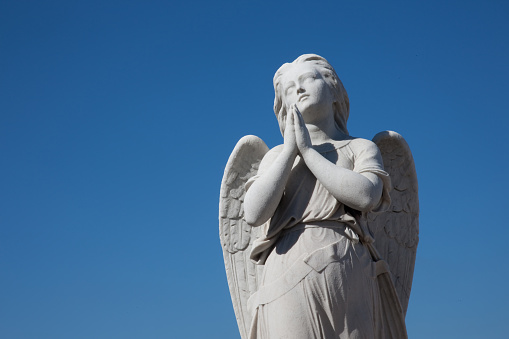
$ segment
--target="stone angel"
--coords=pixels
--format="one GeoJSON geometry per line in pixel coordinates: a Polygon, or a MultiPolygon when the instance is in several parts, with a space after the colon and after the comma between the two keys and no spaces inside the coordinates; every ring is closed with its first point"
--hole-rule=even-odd
{"type": "Polygon", "coordinates": [[[242,339],[308,338],[408,338],[404,320],[409,299],[418,240],[418,208],[417,179],[412,155],[406,142],[398,133],[388,131],[377,134],[372,141],[350,136],[348,132],[349,98],[333,67],[322,56],[306,54],[282,66],[274,76],[275,99],[274,108],[284,142],[270,150],[261,139],[248,135],[239,141],[228,161],[221,186],[219,211],[220,235],[229,287],[242,339]]]}

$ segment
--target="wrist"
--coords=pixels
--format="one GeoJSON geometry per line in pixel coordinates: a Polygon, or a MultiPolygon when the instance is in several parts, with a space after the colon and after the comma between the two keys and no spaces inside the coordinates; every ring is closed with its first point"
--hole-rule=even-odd
{"type": "Polygon", "coordinates": [[[313,150],[311,147],[307,146],[304,146],[299,148],[299,152],[303,158],[304,158],[308,157],[309,153],[313,150]]]}
{"type": "Polygon", "coordinates": [[[293,156],[296,156],[298,153],[298,149],[296,145],[291,146],[287,144],[284,144],[283,147],[282,153],[293,156]]]}

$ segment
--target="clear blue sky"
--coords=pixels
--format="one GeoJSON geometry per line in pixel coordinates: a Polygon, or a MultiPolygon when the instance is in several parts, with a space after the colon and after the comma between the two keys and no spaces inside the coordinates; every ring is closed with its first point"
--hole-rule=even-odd
{"type": "Polygon", "coordinates": [[[421,210],[421,232],[412,294],[407,317],[409,338],[507,338],[509,331],[509,267],[507,263],[509,183],[508,177],[509,5],[506,1],[317,1],[313,4],[303,1],[16,1],[0,2],[0,338],[239,338],[226,280],[218,234],[218,196],[224,166],[237,140],[245,134],[259,135],[271,148],[282,141],[272,109],[273,98],[272,77],[278,67],[304,53],[317,53],[331,61],[349,93],[351,103],[350,134],[367,138],[386,128],[401,133],[412,147],[419,177],[421,210]]]}

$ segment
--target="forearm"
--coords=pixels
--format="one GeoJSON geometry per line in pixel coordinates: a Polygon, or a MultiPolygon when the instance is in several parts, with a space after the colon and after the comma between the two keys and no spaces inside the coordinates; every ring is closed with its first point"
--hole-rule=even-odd
{"type": "Polygon", "coordinates": [[[296,149],[291,150],[288,147],[283,149],[279,155],[271,165],[251,186],[247,192],[244,199],[244,217],[248,224],[254,226],[258,226],[264,223],[272,217],[281,199],[297,153],[296,149]]]}
{"type": "Polygon", "coordinates": [[[336,165],[325,158],[313,148],[309,148],[303,152],[302,156],[307,166],[317,179],[337,200],[350,207],[360,211],[369,211],[379,202],[382,193],[383,185],[377,175],[370,173],[363,175],[336,165]]]}

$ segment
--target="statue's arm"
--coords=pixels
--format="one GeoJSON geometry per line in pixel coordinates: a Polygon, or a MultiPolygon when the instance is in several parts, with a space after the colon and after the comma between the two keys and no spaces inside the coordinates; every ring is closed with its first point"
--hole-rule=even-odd
{"type": "Polygon", "coordinates": [[[337,200],[350,207],[360,211],[369,211],[379,203],[382,194],[383,184],[381,180],[376,174],[370,173],[364,173],[360,174],[348,169],[337,166],[325,158],[314,149],[310,148],[302,154],[305,163],[318,180],[337,200]]]}
{"type": "Polygon", "coordinates": [[[287,118],[284,136],[284,144],[276,147],[268,152],[263,159],[259,169],[260,177],[251,185],[246,193],[244,200],[244,217],[247,223],[253,226],[260,226],[272,217],[276,210],[283,195],[285,187],[298,151],[295,140],[295,136],[293,116],[289,114],[289,120],[287,118]]]}
{"type": "MultiPolygon", "coordinates": [[[[383,189],[383,182],[376,174],[367,172],[360,173],[335,165],[311,147],[311,142],[309,137],[309,133],[299,112],[294,110],[296,124],[295,124],[296,142],[300,153],[307,166],[317,179],[337,200],[350,207],[360,211],[369,211],[379,203],[383,189]]],[[[358,143],[357,148],[361,147],[368,148],[363,151],[365,151],[379,157],[381,163],[381,157],[375,144],[367,140],[360,139],[352,141],[358,143]]]]}

